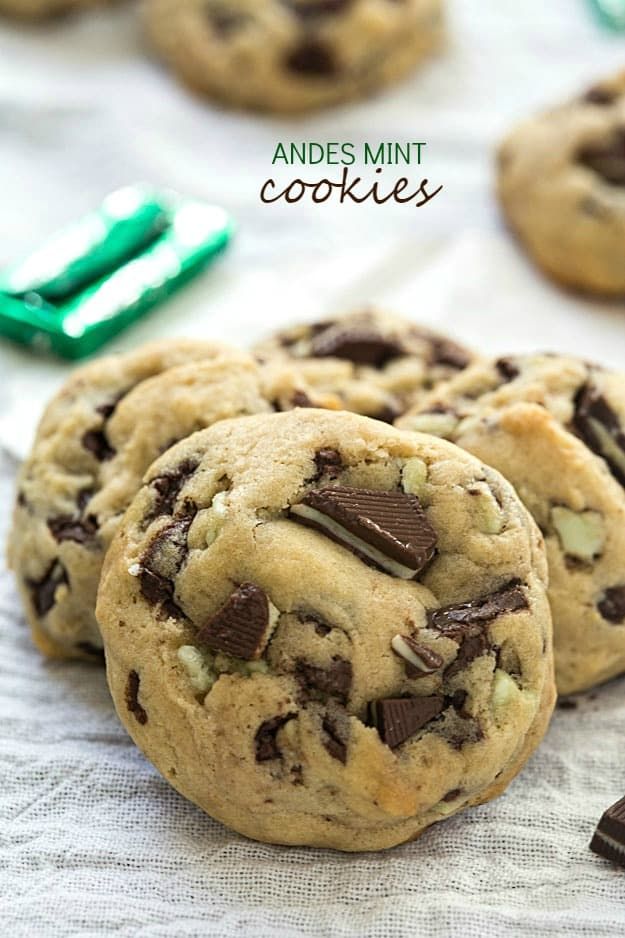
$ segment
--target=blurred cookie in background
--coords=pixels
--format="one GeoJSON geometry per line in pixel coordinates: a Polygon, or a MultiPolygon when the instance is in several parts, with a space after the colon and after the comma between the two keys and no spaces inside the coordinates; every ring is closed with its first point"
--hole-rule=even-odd
{"type": "Polygon", "coordinates": [[[507,220],[535,262],[549,275],[563,284],[592,294],[625,296],[625,72],[598,83],[572,101],[524,122],[511,133],[500,147],[498,159],[498,192],[507,220]]]}
{"type": "Polygon", "coordinates": [[[31,19],[47,18],[97,6],[108,4],[112,0],[0,0],[0,13],[20,18],[31,19]]]}
{"type": "Polygon", "coordinates": [[[155,49],[187,85],[228,105],[268,111],[296,112],[364,96],[408,73],[417,63],[440,45],[443,37],[443,0],[242,0],[147,0],[144,6],[147,33],[155,49]]]}
{"type": "MultiPolygon", "coordinates": [[[[389,422],[413,406],[420,396],[461,371],[475,360],[473,353],[450,338],[389,313],[366,308],[356,312],[320,322],[303,324],[277,332],[256,346],[255,353],[264,370],[266,384],[279,383],[279,376],[293,372],[322,399],[322,406],[335,409],[344,409],[389,422]]],[[[283,411],[290,406],[278,406],[283,411]]]]}

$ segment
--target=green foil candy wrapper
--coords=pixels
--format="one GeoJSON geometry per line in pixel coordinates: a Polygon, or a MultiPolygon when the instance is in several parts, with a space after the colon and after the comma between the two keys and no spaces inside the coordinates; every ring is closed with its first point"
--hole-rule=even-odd
{"type": "Polygon", "coordinates": [[[125,188],[108,196],[99,210],[58,234],[39,250],[0,274],[0,334],[18,342],[71,359],[79,359],[96,352],[104,343],[173,293],[184,283],[202,270],[228,243],[233,233],[233,222],[224,209],[195,200],[162,196],[147,187],[137,186],[125,188]]]}
{"type": "Polygon", "coordinates": [[[598,17],[603,24],[614,31],[620,32],[625,31],[625,0],[589,0],[591,6],[598,17]]]}

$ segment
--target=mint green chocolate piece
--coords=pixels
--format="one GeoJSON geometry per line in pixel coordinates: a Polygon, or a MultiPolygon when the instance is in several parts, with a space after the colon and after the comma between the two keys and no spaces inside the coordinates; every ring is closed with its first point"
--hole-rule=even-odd
{"type": "Polygon", "coordinates": [[[614,31],[625,31],[625,0],[589,0],[592,7],[601,22],[614,31]]]}

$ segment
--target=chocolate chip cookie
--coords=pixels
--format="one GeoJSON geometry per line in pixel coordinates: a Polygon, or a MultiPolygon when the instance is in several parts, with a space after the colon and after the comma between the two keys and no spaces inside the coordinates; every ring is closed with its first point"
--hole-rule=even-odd
{"type": "Polygon", "coordinates": [[[132,737],[174,787],[215,817],[247,836],[268,842],[323,846],[353,851],[385,848],[417,836],[428,825],[501,793],[543,735],[554,700],[550,615],[545,589],[546,565],[541,535],[510,485],[498,474],[458,448],[432,437],[402,432],[380,422],[349,413],[302,409],[222,422],[176,445],[151,467],[108,552],[99,591],[97,613],[105,643],[109,682],[119,715],[132,737]],[[163,511],[160,479],[186,477],[163,511]]]}
{"type": "MultiPolygon", "coordinates": [[[[261,391],[258,370],[251,357],[208,342],[172,340],[144,347],[136,353],[104,358],[77,370],[45,411],[31,455],[21,470],[9,551],[10,564],[15,572],[34,639],[43,653],[58,657],[102,658],[102,645],[95,617],[96,592],[104,553],[130,500],[140,487],[143,474],[156,457],[176,441],[222,418],[270,410],[261,391]]],[[[183,466],[176,475],[163,477],[157,484],[159,514],[166,513],[186,479],[183,466]]]]}
{"type": "Polygon", "coordinates": [[[403,427],[437,434],[453,441],[500,471],[513,485],[545,535],[549,565],[549,591],[554,623],[556,672],[559,693],[568,694],[588,688],[625,671],[625,401],[625,377],[569,357],[536,355],[509,357],[474,366],[434,393],[418,412],[397,421],[403,427]]]}
{"type": "Polygon", "coordinates": [[[301,325],[281,331],[256,346],[254,354],[262,365],[268,382],[290,373],[291,384],[299,377],[299,383],[309,385],[324,401],[324,406],[349,410],[389,422],[404,412],[425,392],[467,367],[475,357],[469,350],[449,338],[391,314],[371,309],[365,309],[348,315],[310,324],[301,325]]]}
{"type": "Polygon", "coordinates": [[[145,13],[147,31],[155,49],[188,85],[229,105],[269,111],[298,111],[336,103],[367,94],[403,76],[440,44],[443,32],[441,0],[297,0],[146,0],[145,13]]]}
{"type": "Polygon", "coordinates": [[[548,274],[565,285],[596,294],[625,296],[625,71],[613,78],[596,84],[575,100],[521,124],[502,144],[499,154],[498,185],[500,199],[508,221],[536,263],[548,274]]]}
{"type": "Polygon", "coordinates": [[[0,0],[0,13],[27,19],[41,19],[71,12],[86,8],[102,5],[112,0],[0,0]]]}

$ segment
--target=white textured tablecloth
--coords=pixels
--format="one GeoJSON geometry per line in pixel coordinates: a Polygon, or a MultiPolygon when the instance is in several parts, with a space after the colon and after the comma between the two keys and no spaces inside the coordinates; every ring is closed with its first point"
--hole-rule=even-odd
{"type": "MultiPolygon", "coordinates": [[[[509,124],[532,109],[572,93],[603,72],[625,63],[625,40],[599,32],[579,0],[451,0],[452,38],[446,54],[407,83],[377,99],[302,121],[280,121],[219,112],[189,97],[144,57],[133,8],[108,11],[36,30],[0,24],[0,265],[97,202],[106,191],[134,179],[145,179],[220,201],[232,210],[241,225],[239,239],[226,257],[192,288],[118,340],[115,347],[129,348],[154,335],[199,334],[246,342],[282,322],[376,299],[491,351],[554,347],[622,366],[625,347],[625,310],[606,304],[594,304],[562,294],[535,274],[502,229],[490,192],[492,145],[509,124]],[[257,195],[277,140],[427,140],[427,176],[443,183],[446,190],[425,209],[260,207],[257,195]]],[[[576,710],[558,710],[544,745],[502,799],[435,827],[418,842],[373,857],[255,845],[225,830],[176,795],[135,750],[116,720],[101,671],[90,666],[46,663],[32,649],[9,574],[0,573],[0,922],[8,936],[308,936],[383,938],[398,936],[622,936],[625,932],[625,877],[588,851],[588,842],[601,812],[625,792],[625,684],[620,680],[580,700],[576,710]]],[[[15,465],[11,456],[25,453],[41,403],[68,369],[1,345],[0,445],[7,451],[0,465],[2,540],[8,522],[15,465]]]]}

